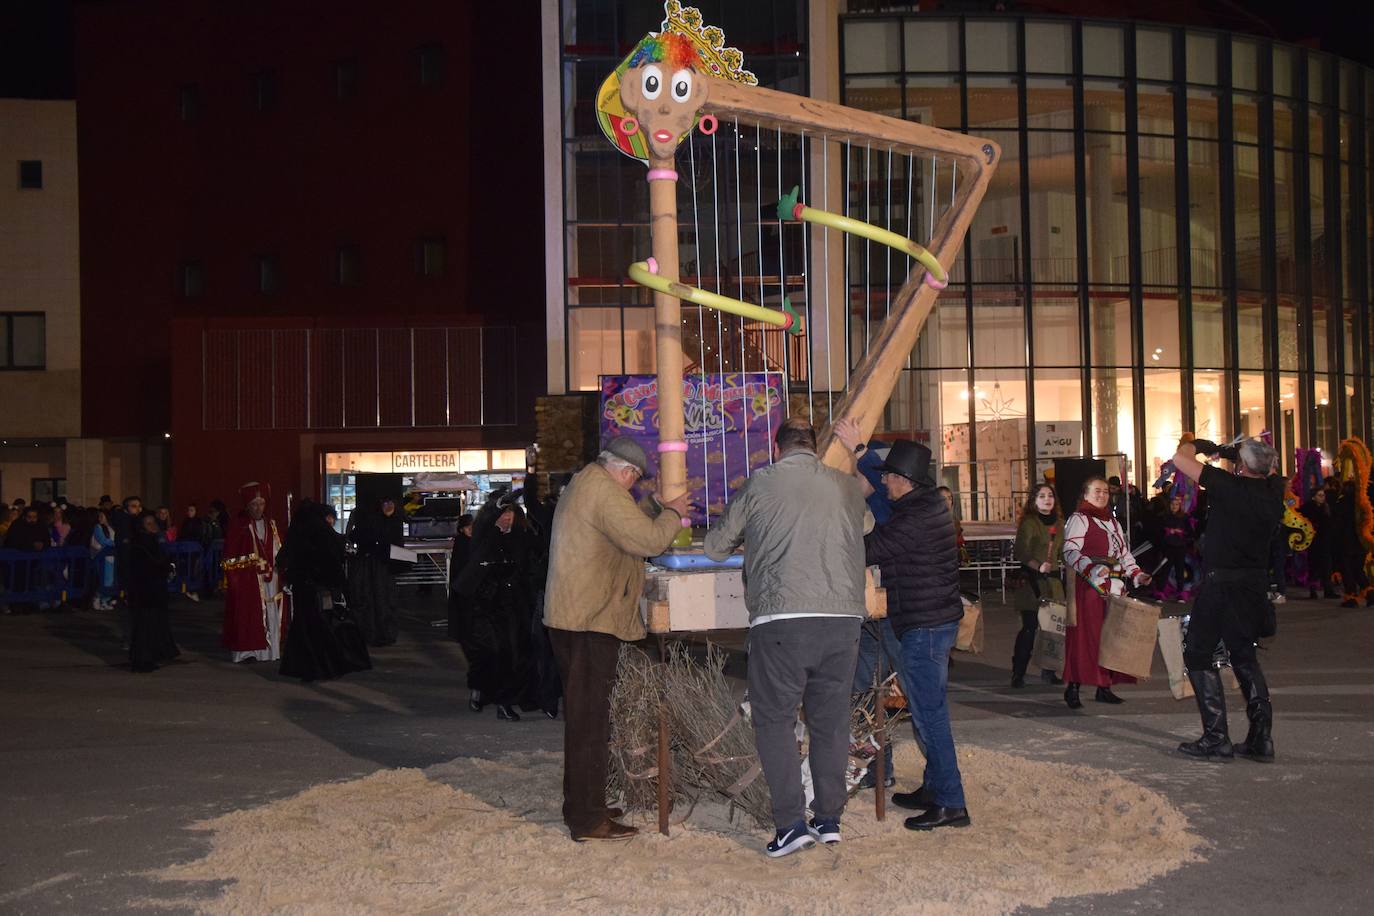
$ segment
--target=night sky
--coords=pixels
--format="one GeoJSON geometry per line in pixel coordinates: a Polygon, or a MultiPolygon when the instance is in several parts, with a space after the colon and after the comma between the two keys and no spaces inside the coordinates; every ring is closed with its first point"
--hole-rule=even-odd
{"type": "MultiPolygon", "coordinates": [[[[1147,4],[1105,4],[1086,2],[996,4],[1012,10],[1076,12],[1110,5],[1114,15],[1170,20],[1203,16],[1219,23],[1247,23],[1246,32],[1319,47],[1374,68],[1374,5],[1343,2],[1284,2],[1233,0],[1156,0],[1147,4]]],[[[73,7],[77,0],[0,0],[0,97],[33,98],[72,98],[74,91],[73,7]]],[[[991,8],[994,3],[944,3],[946,10],[991,8]]],[[[137,13],[138,2],[124,4],[131,14],[137,13]]],[[[94,3],[110,0],[79,0],[94,3]]]]}

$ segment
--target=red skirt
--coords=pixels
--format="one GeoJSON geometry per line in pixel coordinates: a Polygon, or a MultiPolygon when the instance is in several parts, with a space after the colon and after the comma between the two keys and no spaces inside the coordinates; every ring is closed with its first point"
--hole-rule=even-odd
{"type": "Polygon", "coordinates": [[[1067,682],[1106,688],[1117,683],[1136,683],[1135,677],[1106,669],[1098,664],[1099,652],[1106,607],[1106,599],[1081,578],[1075,578],[1076,624],[1066,627],[1065,664],[1063,678],[1067,682]]]}

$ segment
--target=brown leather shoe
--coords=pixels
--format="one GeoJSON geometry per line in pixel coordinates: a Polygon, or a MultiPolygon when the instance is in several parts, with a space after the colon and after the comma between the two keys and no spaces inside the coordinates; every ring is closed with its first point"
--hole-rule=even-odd
{"type": "Polygon", "coordinates": [[[618,819],[624,816],[624,810],[620,807],[606,807],[606,814],[607,818],[614,820],[618,819]]]}
{"type": "Polygon", "coordinates": [[[639,832],[637,827],[622,824],[610,819],[606,819],[590,830],[580,833],[572,832],[572,840],[579,842],[590,840],[622,840],[631,838],[639,832]]]}

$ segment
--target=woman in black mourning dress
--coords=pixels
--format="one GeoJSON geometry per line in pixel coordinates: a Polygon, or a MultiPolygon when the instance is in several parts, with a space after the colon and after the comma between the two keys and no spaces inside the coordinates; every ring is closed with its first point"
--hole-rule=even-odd
{"type": "Polygon", "coordinates": [[[303,501],[289,527],[277,559],[277,566],[290,590],[291,616],[279,670],[282,674],[306,681],[325,680],[372,667],[365,640],[357,623],[339,602],[346,583],[344,568],[344,539],[330,524],[333,509],[308,499],[303,501]]]}

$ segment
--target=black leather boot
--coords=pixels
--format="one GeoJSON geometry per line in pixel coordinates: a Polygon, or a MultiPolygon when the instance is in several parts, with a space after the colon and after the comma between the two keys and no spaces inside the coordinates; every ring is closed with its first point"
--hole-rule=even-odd
{"type": "Polygon", "coordinates": [[[1194,691],[1203,726],[1203,735],[1198,741],[1180,743],[1178,750],[1183,754],[1200,759],[1230,761],[1234,753],[1228,732],[1225,700],[1219,671],[1210,665],[1200,670],[1189,670],[1188,676],[1194,691]]]}
{"type": "Polygon", "coordinates": [[[1079,696],[1079,684],[1071,682],[1067,685],[1064,695],[1064,699],[1067,706],[1071,709],[1078,709],[1082,708],[1082,703],[1079,696]]]}
{"type": "Polygon", "coordinates": [[[1097,687],[1095,694],[1095,701],[1110,704],[1120,704],[1125,702],[1122,698],[1112,692],[1110,687],[1097,687]]]}
{"type": "Polygon", "coordinates": [[[1246,701],[1246,706],[1249,729],[1245,741],[1234,746],[1234,754],[1258,762],[1272,762],[1274,758],[1274,748],[1272,740],[1272,711],[1267,684],[1257,659],[1243,660],[1232,658],[1232,666],[1246,701]]]}
{"type": "Polygon", "coordinates": [[[1012,663],[1012,676],[1011,686],[1016,688],[1025,687],[1025,675],[1031,656],[1034,644],[1035,632],[1024,629],[1018,631],[1015,641],[1012,663]]]}

